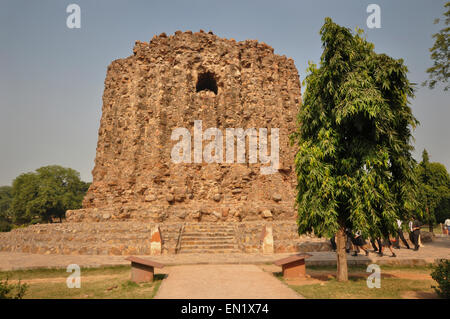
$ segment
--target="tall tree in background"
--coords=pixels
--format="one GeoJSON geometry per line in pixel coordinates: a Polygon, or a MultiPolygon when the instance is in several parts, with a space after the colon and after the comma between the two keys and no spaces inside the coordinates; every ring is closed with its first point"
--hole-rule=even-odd
{"type": "Polygon", "coordinates": [[[54,165],[39,168],[34,172],[22,174],[13,181],[12,194],[11,210],[15,224],[24,224],[40,222],[50,222],[55,218],[63,219],[67,209],[76,209],[81,208],[82,200],[90,184],[80,181],[80,176],[78,172],[72,169],[54,165]]]}
{"type": "MultiPolygon", "coordinates": [[[[444,7],[448,10],[444,13],[445,19],[445,27],[431,37],[435,38],[435,42],[432,48],[430,48],[431,56],[434,63],[433,66],[427,69],[427,73],[429,73],[429,80],[424,82],[423,85],[433,89],[438,82],[446,83],[444,89],[446,92],[450,87],[448,83],[449,73],[449,67],[450,53],[449,49],[450,39],[449,35],[450,29],[449,25],[450,23],[450,2],[447,2],[444,7]]],[[[436,19],[435,24],[439,23],[441,19],[436,19]]]]}
{"type": "Polygon", "coordinates": [[[413,97],[413,90],[407,78],[407,69],[401,60],[396,60],[384,54],[375,54],[373,45],[361,37],[361,29],[354,36],[349,29],[336,25],[330,18],[326,18],[320,32],[323,45],[320,67],[310,63],[305,81],[307,85],[303,103],[298,115],[299,129],[291,138],[299,145],[295,160],[298,181],[297,189],[298,229],[300,234],[312,232],[319,236],[336,236],[337,246],[337,280],[342,281],[348,280],[344,232],[346,227],[361,231],[365,235],[381,235],[382,230],[393,232],[396,218],[406,219],[414,208],[415,179],[414,168],[416,164],[411,155],[411,130],[417,123],[408,104],[408,97],[413,97]]]}
{"type": "Polygon", "coordinates": [[[422,160],[416,169],[419,183],[418,202],[420,203],[419,207],[421,220],[429,225],[429,231],[433,232],[433,226],[436,222],[436,215],[435,215],[437,208],[450,198],[450,177],[444,165],[436,162],[430,162],[428,153],[425,149],[422,154],[422,160]]]}

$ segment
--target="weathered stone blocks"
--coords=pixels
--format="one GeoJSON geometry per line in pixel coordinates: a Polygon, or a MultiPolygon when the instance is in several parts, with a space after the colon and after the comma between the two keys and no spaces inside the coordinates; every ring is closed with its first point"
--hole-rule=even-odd
{"type": "Polygon", "coordinates": [[[92,184],[83,202],[83,209],[66,213],[68,221],[98,221],[135,219],[150,222],[175,222],[181,220],[215,221],[288,220],[294,216],[295,174],[293,168],[295,149],[289,145],[289,135],[296,130],[295,119],[301,100],[300,81],[293,60],[273,53],[272,47],[254,40],[240,41],[220,38],[212,33],[178,32],[174,35],[155,35],[150,42],[136,42],[132,56],[114,61],[108,67],[103,98],[103,104],[92,184]],[[278,128],[280,132],[280,158],[279,171],[270,175],[261,175],[260,170],[264,163],[249,163],[247,152],[245,163],[174,163],[171,159],[171,151],[176,142],[171,140],[171,132],[178,127],[187,128],[192,135],[194,121],[202,121],[204,128],[214,127],[224,132],[228,128],[278,128]],[[270,209],[272,216],[256,214],[270,209]]]}

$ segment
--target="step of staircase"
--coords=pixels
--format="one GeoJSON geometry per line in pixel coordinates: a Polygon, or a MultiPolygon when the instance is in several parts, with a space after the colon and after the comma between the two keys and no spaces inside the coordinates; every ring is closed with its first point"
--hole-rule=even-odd
{"type": "Polygon", "coordinates": [[[240,252],[236,237],[236,232],[234,226],[230,225],[210,224],[191,224],[185,226],[182,233],[178,253],[235,253],[240,252]]]}
{"type": "Polygon", "coordinates": [[[190,249],[197,249],[201,250],[210,249],[237,249],[237,245],[232,243],[230,244],[223,243],[219,243],[211,244],[213,243],[208,243],[206,244],[194,244],[188,245],[190,244],[184,244],[181,246],[181,250],[183,250],[183,248],[190,249]]]}
{"type": "Polygon", "coordinates": [[[209,238],[213,237],[214,238],[235,238],[235,232],[198,232],[200,231],[192,232],[188,232],[184,231],[182,236],[189,237],[209,238]]]}
{"type": "Polygon", "coordinates": [[[240,253],[241,251],[237,249],[206,249],[202,250],[198,249],[184,249],[178,252],[181,254],[225,254],[240,253]]]}
{"type": "Polygon", "coordinates": [[[236,243],[234,238],[224,239],[223,239],[211,237],[209,238],[184,238],[184,239],[181,244],[184,245],[204,245],[213,244],[211,245],[218,244],[230,244],[234,245],[236,243]]]}

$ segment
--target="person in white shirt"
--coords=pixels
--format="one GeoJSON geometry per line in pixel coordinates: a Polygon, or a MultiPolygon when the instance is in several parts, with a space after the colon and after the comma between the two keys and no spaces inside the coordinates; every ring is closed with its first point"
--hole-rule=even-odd
{"type": "Polygon", "coordinates": [[[447,235],[450,235],[450,218],[449,218],[445,220],[444,224],[447,230],[447,235]]]}

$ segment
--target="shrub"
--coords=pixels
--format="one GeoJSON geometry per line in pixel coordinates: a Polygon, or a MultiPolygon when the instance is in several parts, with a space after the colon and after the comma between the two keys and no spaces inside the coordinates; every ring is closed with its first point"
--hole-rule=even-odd
{"type": "Polygon", "coordinates": [[[0,220],[0,232],[8,232],[12,229],[12,225],[6,221],[2,220],[0,220]]]}
{"type": "Polygon", "coordinates": [[[438,295],[443,298],[450,299],[450,260],[446,260],[442,259],[433,267],[433,271],[430,276],[437,282],[438,286],[432,286],[435,290],[438,295]]]}
{"type": "Polygon", "coordinates": [[[16,284],[9,284],[8,282],[8,278],[5,280],[0,280],[0,299],[22,299],[25,294],[27,289],[28,289],[28,285],[26,284],[21,284],[20,281],[16,284]]]}

